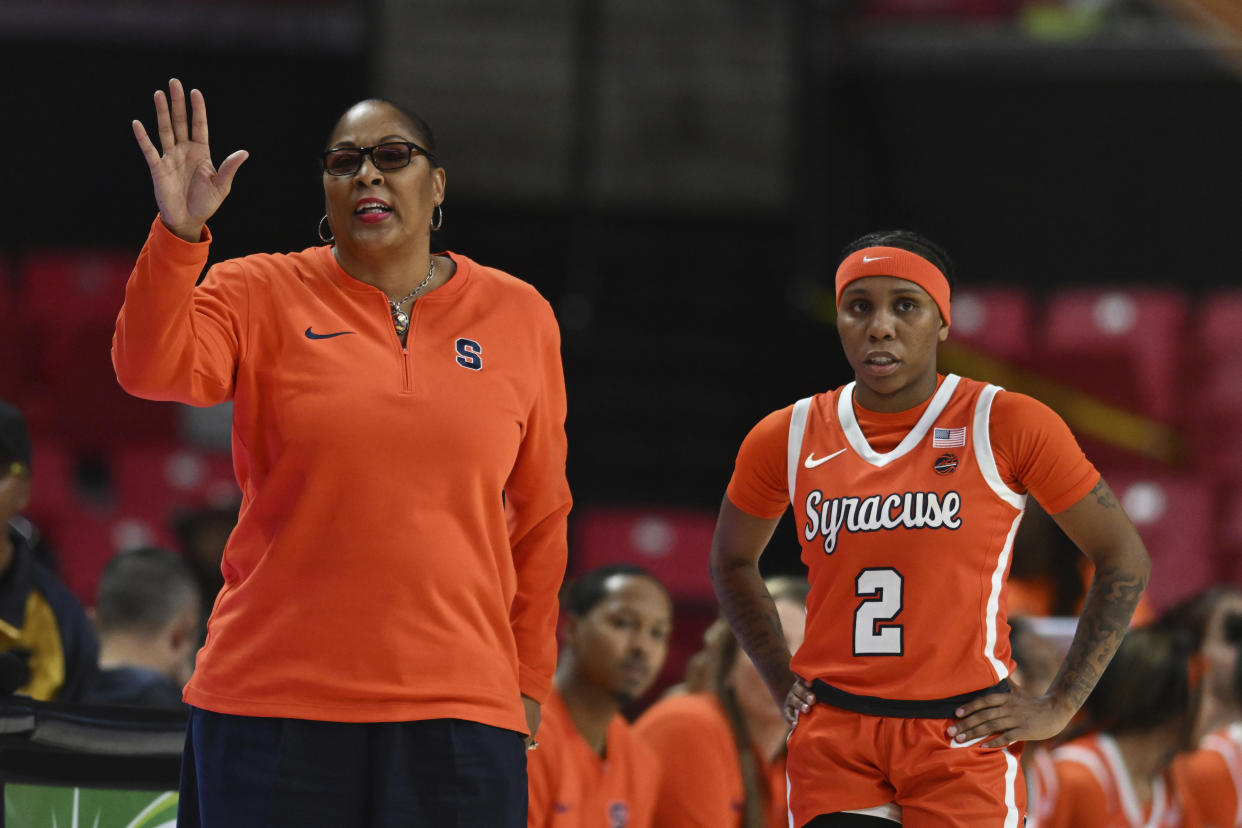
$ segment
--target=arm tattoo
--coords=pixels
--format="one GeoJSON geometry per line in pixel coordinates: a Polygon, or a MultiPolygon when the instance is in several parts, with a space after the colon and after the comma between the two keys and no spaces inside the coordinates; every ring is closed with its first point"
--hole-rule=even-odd
{"type": "MultiPolygon", "coordinates": [[[[1147,577],[1115,568],[1097,569],[1080,617],[1077,631],[1063,665],[1053,683],[1053,692],[1070,700],[1076,710],[1081,707],[1115,652],[1127,630],[1133,613],[1146,586],[1147,577]]],[[[1105,496],[1112,498],[1105,485],[1105,496]]]]}
{"type": "Polygon", "coordinates": [[[1119,504],[1110,488],[1102,477],[1093,488],[1090,493],[1095,496],[1098,504],[1104,508],[1113,509],[1120,508],[1119,504]]]}
{"type": "Polygon", "coordinates": [[[755,664],[777,701],[781,703],[793,679],[790,669],[790,656],[774,601],[768,593],[756,566],[743,564],[716,566],[714,561],[710,575],[723,613],[743,649],[755,664]]]}

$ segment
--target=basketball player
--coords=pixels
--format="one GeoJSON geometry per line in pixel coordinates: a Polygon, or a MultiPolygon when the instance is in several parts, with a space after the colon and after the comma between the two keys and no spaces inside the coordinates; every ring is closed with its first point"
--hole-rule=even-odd
{"type": "Polygon", "coordinates": [[[1196,715],[1203,693],[1201,660],[1195,655],[1190,637],[1176,627],[1157,623],[1131,630],[1084,706],[1083,730],[1090,731],[1052,751],[1055,779],[1051,808],[1039,825],[1043,828],[1196,828],[1204,824],[1193,804],[1185,801],[1169,767],[1174,756],[1193,747],[1196,715]]]}
{"type": "Polygon", "coordinates": [[[1198,815],[1206,826],[1242,826],[1242,657],[1242,591],[1233,586],[1215,586],[1173,607],[1165,615],[1167,621],[1188,631],[1197,647],[1206,688],[1196,730],[1197,735],[1207,734],[1194,752],[1178,757],[1173,766],[1173,772],[1187,810],[1198,815]]]}
{"type": "Polygon", "coordinates": [[[603,566],[579,576],[564,595],[567,614],[562,647],[550,695],[544,705],[537,749],[528,754],[529,802],[527,828],[650,828],[661,770],[656,753],[635,734],[620,710],[644,694],[659,674],[667,654],[673,607],[668,591],[651,573],[636,565],[620,563],[603,566]]]}
{"type": "Polygon", "coordinates": [[[1049,738],[1062,730],[1086,698],[1120,642],[1147,581],[1151,561],[1130,520],[1059,417],[1033,398],[937,371],[937,345],[949,335],[951,263],[939,246],[907,230],[867,235],[848,245],[836,276],[839,336],[856,381],[767,415],[745,438],[720,513],[712,548],[712,577],[723,611],[795,728],[789,742],[790,805],[794,826],[992,826],[1021,826],[1025,797],[1016,742],[1049,738]],[[1011,682],[1005,588],[1011,545],[1029,492],[1096,566],[1074,642],[1048,691],[1036,697],[1011,682]],[[783,512],[791,504],[811,583],[805,641],[792,663],[772,603],[763,586],[757,563],[783,512]]]}

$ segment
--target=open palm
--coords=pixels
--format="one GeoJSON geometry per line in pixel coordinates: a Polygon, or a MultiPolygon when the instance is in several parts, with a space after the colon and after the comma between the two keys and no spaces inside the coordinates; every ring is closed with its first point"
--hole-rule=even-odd
{"type": "Polygon", "coordinates": [[[203,225],[214,214],[230,191],[235,173],[248,156],[246,151],[238,150],[227,157],[218,169],[211,162],[205,101],[202,94],[196,88],[190,92],[192,123],[187,117],[185,95],[180,80],[170,80],[168,96],[161,90],[154,94],[157,125],[162,153],[156,149],[140,121],[132,121],[134,133],[151,173],[155,196],[163,223],[175,234],[188,241],[197,242],[201,237],[203,225]]]}

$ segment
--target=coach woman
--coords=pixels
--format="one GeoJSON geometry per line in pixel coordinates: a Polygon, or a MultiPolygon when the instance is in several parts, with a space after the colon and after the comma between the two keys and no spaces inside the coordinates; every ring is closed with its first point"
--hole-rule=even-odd
{"type": "Polygon", "coordinates": [[[185,699],[192,709],[183,762],[180,826],[525,826],[525,751],[555,666],[556,595],[566,560],[565,398],[557,326],[548,303],[527,283],[454,252],[431,253],[429,232],[441,223],[446,180],[429,126],[385,100],[363,100],[340,116],[322,156],[325,214],[318,231],[327,244],[284,255],[254,255],[219,263],[195,286],[212,240],[205,224],[228,194],[247,153],[238,151],[212,166],[204,97],[175,81],[154,96],[160,151],[137,120],[133,130],[151,172],[159,212],[130,279],[113,344],[113,361],[122,387],[136,396],[203,406],[234,400],[233,457],[244,501],[222,562],[224,579],[185,699]]]}

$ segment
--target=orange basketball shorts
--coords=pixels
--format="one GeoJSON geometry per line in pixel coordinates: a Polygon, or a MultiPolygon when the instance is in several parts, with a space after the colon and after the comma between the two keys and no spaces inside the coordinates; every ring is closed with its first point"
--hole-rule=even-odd
{"type": "Polygon", "coordinates": [[[796,826],[802,826],[819,815],[896,803],[901,808],[903,828],[1022,828],[1026,804],[1025,785],[1019,763],[1021,744],[1000,748],[984,748],[980,742],[957,746],[946,733],[952,719],[900,718],[860,714],[820,703],[801,716],[788,741],[789,806],[796,826]]]}

